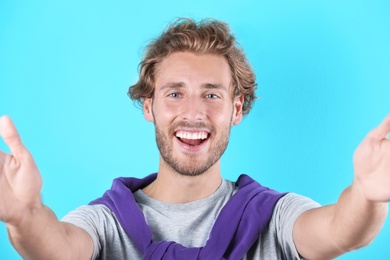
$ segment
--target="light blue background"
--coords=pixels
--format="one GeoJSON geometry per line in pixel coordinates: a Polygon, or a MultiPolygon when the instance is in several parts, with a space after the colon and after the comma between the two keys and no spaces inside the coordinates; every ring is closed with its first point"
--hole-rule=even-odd
{"type": "MultiPolygon", "coordinates": [[[[9,114],[13,119],[26,145],[34,156],[44,178],[43,200],[59,217],[99,196],[110,186],[112,179],[118,176],[144,176],[158,169],[158,152],[155,144],[153,125],[144,120],[140,110],[135,107],[126,95],[127,88],[137,80],[137,68],[143,48],[150,38],[158,35],[175,17],[188,16],[196,18],[213,17],[228,22],[244,48],[257,74],[259,86],[257,94],[261,97],[249,115],[241,124],[233,129],[229,147],[222,161],[223,176],[233,180],[241,173],[249,173],[263,184],[282,191],[294,191],[313,198],[323,204],[334,203],[344,188],[351,183],[353,176],[352,155],[355,148],[370,129],[376,126],[390,110],[390,1],[252,1],[248,0],[232,1],[221,0],[181,1],[176,0],[160,1],[24,1],[0,0],[0,114],[9,114]]],[[[344,256],[339,259],[390,259],[390,218],[376,240],[368,247],[344,256]]],[[[5,226],[0,223],[0,259],[20,259],[8,241],[5,226]]],[[[0,140],[0,150],[9,150],[0,140]]]]}

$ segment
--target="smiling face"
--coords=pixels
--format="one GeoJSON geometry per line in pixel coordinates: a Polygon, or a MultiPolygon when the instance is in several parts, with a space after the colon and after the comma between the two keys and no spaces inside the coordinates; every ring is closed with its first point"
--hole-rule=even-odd
{"type": "Polygon", "coordinates": [[[153,98],[145,98],[144,103],[144,113],[146,120],[155,122],[156,140],[161,155],[160,170],[173,170],[181,175],[194,176],[202,174],[214,166],[219,169],[219,159],[227,147],[231,126],[239,123],[242,118],[242,96],[233,97],[232,78],[229,66],[224,57],[210,54],[198,55],[188,52],[176,52],[164,59],[157,67],[155,81],[155,89],[153,98]]]}

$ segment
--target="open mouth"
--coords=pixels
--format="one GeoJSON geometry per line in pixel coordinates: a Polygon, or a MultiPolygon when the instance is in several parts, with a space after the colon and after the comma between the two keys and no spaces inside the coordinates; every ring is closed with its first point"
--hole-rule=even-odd
{"type": "Polygon", "coordinates": [[[208,132],[202,131],[191,132],[189,131],[180,131],[182,130],[175,132],[175,136],[179,139],[179,141],[187,145],[192,146],[197,146],[201,144],[206,141],[209,137],[210,134],[208,132]]]}

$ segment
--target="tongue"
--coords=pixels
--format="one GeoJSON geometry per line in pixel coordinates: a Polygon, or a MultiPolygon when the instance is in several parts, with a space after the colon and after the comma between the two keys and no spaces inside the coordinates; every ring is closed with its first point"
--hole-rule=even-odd
{"type": "Polygon", "coordinates": [[[200,144],[204,141],[200,139],[189,139],[181,138],[180,141],[188,145],[195,146],[200,144]]]}

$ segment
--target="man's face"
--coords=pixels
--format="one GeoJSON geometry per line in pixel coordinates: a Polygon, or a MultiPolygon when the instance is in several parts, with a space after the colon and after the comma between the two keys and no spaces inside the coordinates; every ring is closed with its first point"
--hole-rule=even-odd
{"type": "Polygon", "coordinates": [[[231,126],[240,122],[242,118],[242,106],[243,100],[242,96],[233,98],[232,83],[232,78],[229,66],[225,58],[217,55],[198,55],[187,52],[178,52],[172,54],[163,60],[157,67],[155,81],[155,90],[153,98],[144,100],[144,114],[146,119],[154,122],[155,126],[157,144],[164,164],[182,175],[195,176],[201,174],[217,163],[227,146],[229,138],[231,126]]]}

